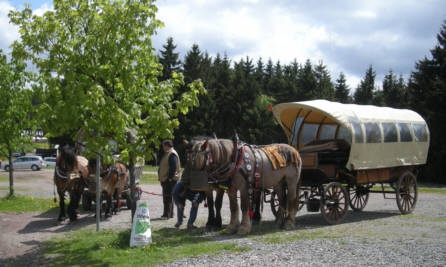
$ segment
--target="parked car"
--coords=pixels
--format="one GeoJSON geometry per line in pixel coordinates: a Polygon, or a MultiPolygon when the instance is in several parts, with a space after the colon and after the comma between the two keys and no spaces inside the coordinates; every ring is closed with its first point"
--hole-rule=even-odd
{"type": "Polygon", "coordinates": [[[26,154],[18,152],[15,152],[11,154],[13,155],[11,156],[15,157],[19,157],[26,154]]]}
{"type": "MultiPolygon", "coordinates": [[[[18,158],[13,161],[13,167],[15,170],[24,169],[30,169],[34,171],[40,170],[41,168],[46,166],[45,162],[43,161],[42,157],[38,156],[23,156],[18,158]]],[[[9,171],[10,165],[9,167],[9,162],[5,162],[2,167],[5,171],[9,171]]]]}
{"type": "Polygon", "coordinates": [[[44,161],[47,167],[48,166],[56,166],[56,157],[46,157],[45,156],[44,161]]]}

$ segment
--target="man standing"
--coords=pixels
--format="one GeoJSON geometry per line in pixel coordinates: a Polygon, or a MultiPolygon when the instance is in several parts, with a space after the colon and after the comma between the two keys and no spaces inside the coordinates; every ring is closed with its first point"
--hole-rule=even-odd
{"type": "Polygon", "coordinates": [[[161,219],[166,219],[173,218],[173,211],[172,190],[174,186],[181,176],[181,170],[179,157],[177,153],[174,149],[172,140],[164,140],[162,143],[164,154],[160,162],[160,165],[158,171],[158,178],[161,184],[162,188],[164,210],[161,219]]]}

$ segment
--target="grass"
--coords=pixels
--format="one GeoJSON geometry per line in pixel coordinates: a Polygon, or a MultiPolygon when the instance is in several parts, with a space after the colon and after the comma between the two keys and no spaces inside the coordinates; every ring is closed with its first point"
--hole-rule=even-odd
{"type": "Polygon", "coordinates": [[[0,182],[9,182],[9,175],[3,175],[1,172],[0,174],[0,182]]]}
{"type": "Polygon", "coordinates": [[[143,167],[143,171],[149,172],[148,171],[152,172],[156,172],[158,171],[158,167],[156,166],[148,165],[144,165],[143,167]]]}
{"type": "Polygon", "coordinates": [[[157,175],[153,174],[142,174],[140,178],[140,183],[143,184],[159,184],[158,177],[157,175]]]}
{"type": "Polygon", "coordinates": [[[152,266],[158,264],[167,263],[177,259],[188,257],[196,257],[204,254],[211,255],[222,253],[239,253],[252,249],[248,247],[242,247],[234,242],[219,242],[213,241],[208,237],[201,237],[199,231],[179,231],[175,229],[165,228],[152,232],[153,244],[138,248],[129,248],[130,234],[130,230],[120,231],[121,232],[110,231],[94,232],[83,230],[72,232],[64,239],[54,239],[47,242],[48,246],[45,249],[45,256],[50,259],[47,266],[65,266],[69,265],[84,266],[152,266]]]}
{"type": "Polygon", "coordinates": [[[438,188],[421,187],[418,187],[418,192],[421,193],[429,193],[442,194],[446,194],[446,189],[438,188]]]}
{"type": "MultiPolygon", "coordinates": [[[[32,188],[20,187],[15,187],[14,185],[14,190],[17,191],[30,191],[34,190],[32,188]]],[[[9,191],[10,187],[9,189],[9,186],[5,187],[7,186],[0,186],[0,190],[5,191],[9,191]]]]}
{"type": "Polygon", "coordinates": [[[48,198],[36,198],[28,196],[22,196],[16,194],[12,196],[9,195],[0,199],[0,212],[25,212],[42,211],[46,211],[57,207],[57,203],[54,203],[52,199],[48,198]]]}

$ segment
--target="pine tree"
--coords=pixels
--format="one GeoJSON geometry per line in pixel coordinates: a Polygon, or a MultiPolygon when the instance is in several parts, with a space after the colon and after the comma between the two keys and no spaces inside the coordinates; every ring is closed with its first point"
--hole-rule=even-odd
{"type": "Polygon", "coordinates": [[[355,103],[360,104],[372,104],[373,102],[375,90],[375,80],[376,74],[374,70],[373,69],[372,65],[370,65],[366,72],[365,76],[363,80],[361,80],[360,84],[356,90],[354,94],[354,99],[355,103]]]}
{"type": "Polygon", "coordinates": [[[431,51],[432,59],[425,58],[417,62],[415,67],[416,69],[411,75],[408,88],[410,107],[419,113],[424,117],[428,124],[431,136],[428,158],[428,162],[425,169],[421,174],[422,179],[438,182],[445,183],[444,176],[444,167],[446,164],[446,142],[444,142],[444,133],[446,130],[446,70],[446,19],[437,37],[438,44],[431,51]]]}
{"type": "Polygon", "coordinates": [[[316,81],[315,94],[314,98],[321,99],[333,100],[334,96],[334,90],[330,75],[326,67],[321,60],[318,65],[315,67],[314,72],[315,77],[316,81]]]}
{"type": "Polygon", "coordinates": [[[302,95],[301,100],[308,100],[315,99],[316,95],[315,90],[317,83],[317,82],[313,69],[312,65],[309,59],[308,59],[305,64],[300,73],[300,78],[299,76],[298,84],[300,88],[300,91],[302,95]]]}
{"type": "Polygon", "coordinates": [[[351,102],[349,94],[350,89],[346,83],[346,81],[345,76],[343,72],[341,72],[338,79],[336,80],[335,93],[335,100],[342,103],[347,103],[351,102]]]}
{"type": "Polygon", "coordinates": [[[399,79],[394,75],[392,70],[390,70],[388,74],[384,76],[383,85],[383,95],[384,105],[392,107],[400,108],[404,106],[405,102],[404,92],[405,87],[404,82],[401,75],[400,79],[399,79]]]}
{"type": "Polygon", "coordinates": [[[173,72],[177,72],[180,70],[180,66],[181,62],[178,60],[179,54],[174,52],[177,46],[174,44],[172,36],[167,39],[167,42],[163,47],[164,50],[160,51],[161,54],[159,60],[163,68],[161,80],[166,80],[170,78],[171,78],[173,72]]]}

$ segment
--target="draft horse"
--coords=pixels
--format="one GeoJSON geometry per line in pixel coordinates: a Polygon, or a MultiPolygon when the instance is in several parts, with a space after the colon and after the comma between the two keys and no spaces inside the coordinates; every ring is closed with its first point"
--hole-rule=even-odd
{"type": "MultiPolygon", "coordinates": [[[[119,209],[120,205],[120,197],[123,190],[124,190],[128,180],[129,174],[126,166],[122,162],[117,162],[112,165],[105,165],[101,164],[100,171],[100,185],[99,190],[96,190],[95,186],[96,170],[96,159],[90,159],[88,162],[88,167],[90,183],[92,186],[89,187],[89,192],[93,197],[98,192],[100,193],[100,199],[106,201],[105,206],[101,212],[101,215],[103,211],[105,218],[110,217],[114,213],[116,214],[119,209]]],[[[102,204],[101,207],[102,210],[102,204]]]]}
{"type": "Polygon", "coordinates": [[[255,191],[262,191],[271,187],[278,193],[280,206],[277,218],[277,223],[286,229],[293,229],[296,210],[296,190],[300,177],[302,162],[297,150],[286,144],[276,144],[259,147],[242,143],[236,140],[222,139],[214,139],[195,142],[188,157],[188,163],[194,170],[205,170],[208,174],[210,181],[216,184],[229,183],[228,195],[230,202],[231,217],[230,222],[226,229],[226,233],[248,234],[251,229],[251,218],[254,214],[253,209],[255,201],[255,191]],[[240,191],[242,219],[240,224],[237,196],[237,191],[240,191]],[[278,154],[278,158],[270,158],[268,151],[278,154]],[[280,164],[274,163],[278,159],[280,164]],[[285,195],[287,203],[283,200],[285,195]],[[287,188],[288,194],[284,193],[287,188]]]}
{"type": "MultiPolygon", "coordinates": [[[[206,195],[206,202],[208,209],[208,219],[206,225],[207,230],[219,230],[222,226],[221,209],[225,190],[229,189],[230,185],[230,181],[223,183],[216,183],[212,180],[207,186],[204,191],[206,195]],[[214,200],[214,191],[216,192],[214,200]]],[[[192,154],[192,149],[197,141],[204,141],[210,138],[208,137],[198,136],[188,140],[183,140],[187,159],[183,174],[184,178],[189,180],[200,179],[204,176],[207,181],[208,174],[205,169],[197,170],[192,167],[190,157],[192,154]]],[[[254,211],[253,222],[258,223],[261,218],[260,208],[261,192],[256,190],[254,197],[254,211]]],[[[214,135],[213,139],[218,140],[216,136],[214,135]]]]}
{"type": "Polygon", "coordinates": [[[70,200],[67,211],[70,221],[75,221],[77,217],[76,209],[78,208],[80,198],[84,188],[87,186],[88,172],[88,167],[87,169],[88,162],[86,158],[75,154],[74,149],[68,146],[64,146],[61,150],[57,160],[54,175],[54,182],[56,186],[59,197],[60,213],[59,211],[58,221],[62,221],[66,219],[65,206],[65,193],[68,192],[70,200]]]}

